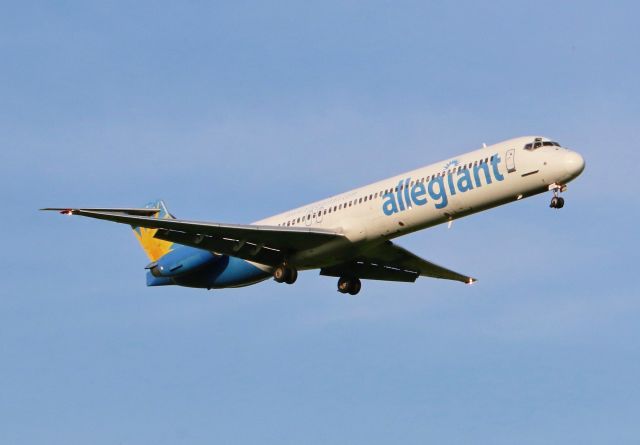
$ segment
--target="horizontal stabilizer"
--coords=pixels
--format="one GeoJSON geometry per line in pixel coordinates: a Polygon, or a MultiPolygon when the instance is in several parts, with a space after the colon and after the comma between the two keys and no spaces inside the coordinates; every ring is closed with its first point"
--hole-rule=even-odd
{"type": "Polygon", "coordinates": [[[66,208],[43,208],[42,211],[57,211],[63,214],[71,215],[74,214],[81,214],[78,212],[105,212],[128,215],[145,216],[152,216],[158,213],[162,209],[154,208],[84,208],[80,209],[66,208]]]}

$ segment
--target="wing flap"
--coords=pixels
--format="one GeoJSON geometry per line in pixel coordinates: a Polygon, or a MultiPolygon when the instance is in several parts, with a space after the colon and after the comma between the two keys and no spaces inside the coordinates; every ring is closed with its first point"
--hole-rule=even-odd
{"type": "Polygon", "coordinates": [[[414,282],[421,275],[415,271],[396,268],[391,266],[387,266],[374,263],[367,263],[359,261],[336,266],[321,268],[320,275],[337,277],[350,276],[366,279],[387,281],[406,282],[414,282]]]}
{"type": "Polygon", "coordinates": [[[475,278],[461,274],[424,259],[403,248],[388,241],[375,247],[368,253],[368,257],[383,262],[389,261],[397,267],[417,271],[420,276],[458,281],[465,283],[472,283],[477,281],[475,278]]]}
{"type": "Polygon", "coordinates": [[[264,264],[276,264],[275,259],[282,259],[285,253],[313,248],[344,236],[338,232],[320,229],[258,225],[227,224],[171,219],[162,219],[136,214],[130,212],[150,212],[155,209],[110,209],[110,211],[99,211],[94,209],[50,208],[42,210],[56,210],[66,214],[82,216],[152,229],[159,229],[154,236],[162,239],[226,254],[259,262],[259,258],[270,260],[264,264]]]}
{"type": "Polygon", "coordinates": [[[337,276],[352,276],[367,279],[412,282],[421,276],[458,281],[469,284],[477,281],[475,278],[461,274],[423,259],[407,250],[394,244],[389,240],[363,252],[353,261],[320,270],[322,275],[337,276]]]}
{"type": "Polygon", "coordinates": [[[184,245],[207,250],[218,253],[224,254],[259,263],[269,265],[277,265],[282,263],[285,258],[284,252],[278,249],[248,241],[243,241],[225,238],[214,237],[200,234],[196,235],[188,233],[162,229],[155,233],[155,238],[184,245]]]}

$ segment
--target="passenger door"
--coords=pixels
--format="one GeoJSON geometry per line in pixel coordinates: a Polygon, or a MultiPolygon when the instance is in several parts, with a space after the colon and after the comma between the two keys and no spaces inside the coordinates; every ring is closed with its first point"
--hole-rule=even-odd
{"type": "Polygon", "coordinates": [[[516,171],[515,162],[515,149],[511,149],[506,152],[506,158],[505,162],[508,174],[516,171]]]}

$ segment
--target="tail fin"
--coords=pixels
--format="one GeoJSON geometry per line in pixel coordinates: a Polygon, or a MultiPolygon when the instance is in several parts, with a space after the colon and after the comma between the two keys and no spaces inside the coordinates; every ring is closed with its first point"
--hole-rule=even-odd
{"type": "MultiPolygon", "coordinates": [[[[151,261],[156,261],[163,256],[171,251],[174,243],[154,238],[154,236],[158,229],[154,229],[139,227],[132,227],[135,235],[146,254],[151,261]]],[[[155,209],[161,210],[153,217],[161,219],[176,219],[168,211],[163,200],[156,200],[145,205],[144,208],[155,209]]]]}

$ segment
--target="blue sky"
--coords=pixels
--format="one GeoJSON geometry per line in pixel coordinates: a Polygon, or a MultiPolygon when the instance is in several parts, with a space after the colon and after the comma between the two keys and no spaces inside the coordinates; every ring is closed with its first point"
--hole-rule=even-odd
{"type": "Polygon", "coordinates": [[[0,442],[10,444],[94,444],[245,443],[287,444],[486,443],[490,444],[637,443],[639,438],[640,306],[635,270],[638,257],[638,125],[640,114],[640,35],[636,2],[330,2],[58,2],[23,1],[4,5],[0,21],[0,174],[2,203],[0,317],[0,442]],[[539,196],[456,222],[450,231],[441,226],[400,239],[400,244],[431,260],[481,279],[476,286],[423,279],[412,285],[365,282],[360,296],[351,299],[335,292],[335,281],[307,271],[293,287],[267,282],[253,287],[210,292],[177,288],[148,289],[144,285],[145,257],[126,227],[36,212],[43,206],[135,206],[161,196],[178,217],[244,223],[490,143],[525,134],[545,134],[582,153],[588,164],[584,174],[569,186],[563,211],[548,209],[548,196],[539,196]]]}

